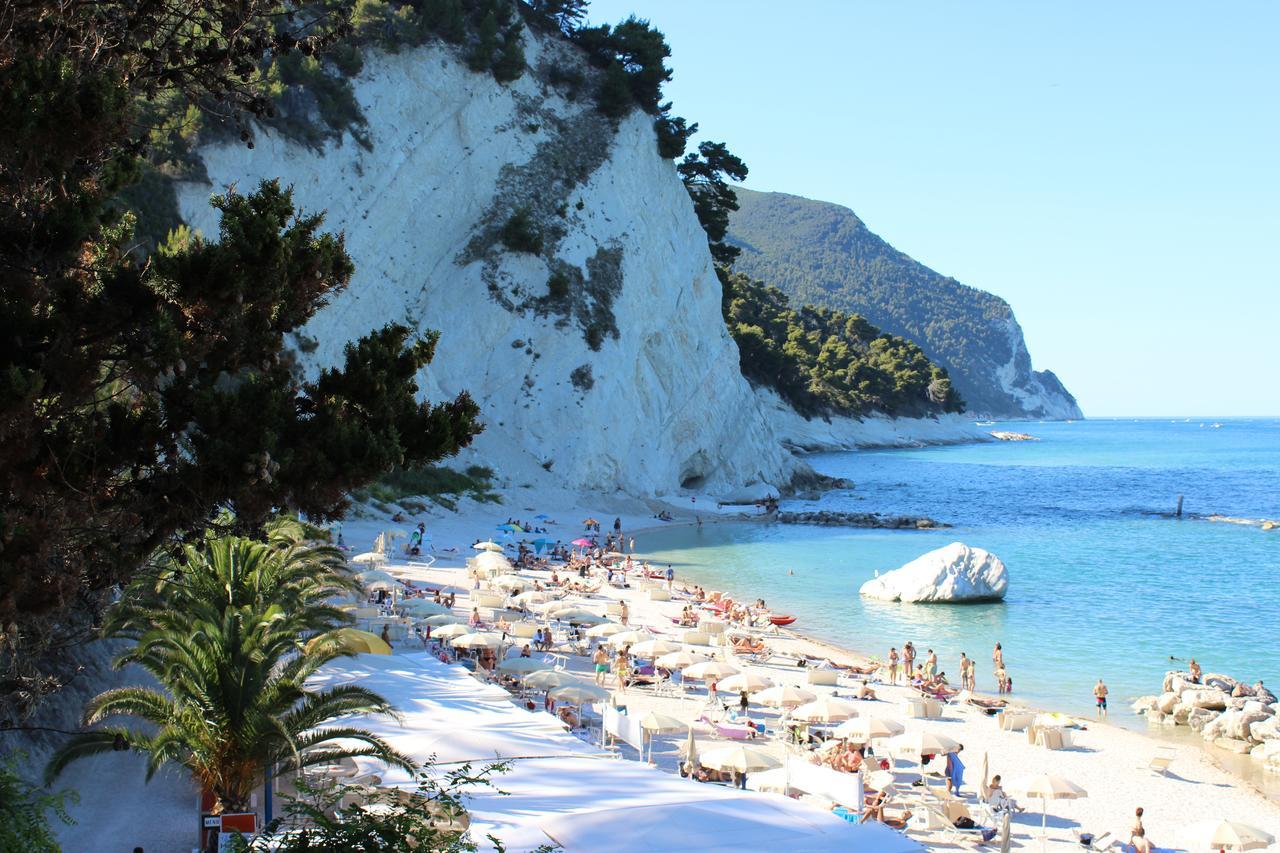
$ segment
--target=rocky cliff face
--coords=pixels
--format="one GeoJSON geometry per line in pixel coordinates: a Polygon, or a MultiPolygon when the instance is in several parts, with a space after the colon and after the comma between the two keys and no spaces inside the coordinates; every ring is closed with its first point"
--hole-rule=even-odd
{"type": "Polygon", "coordinates": [[[932,359],[946,368],[972,414],[994,417],[1068,419],[1083,417],[1075,399],[1051,371],[1034,371],[1022,332],[1009,305],[1002,299],[942,275],[898,251],[868,229],[853,212],[841,206],[780,193],[762,193],[739,190],[740,210],[732,217],[729,240],[743,249],[735,269],[783,290],[796,302],[804,302],[859,313],[885,331],[914,341],[932,359]]]}
{"type": "Polygon", "coordinates": [[[317,151],[260,130],[253,150],[232,142],[200,150],[211,182],[179,186],[182,218],[209,236],[218,228],[207,198],[233,181],[250,190],[259,179],[277,177],[294,186],[296,202],[309,211],[326,210],[326,228],[342,232],[358,270],[350,287],[315,317],[296,341],[301,363],[309,372],[340,360],[345,343],[392,320],[443,333],[424,390],[435,398],[467,389],[482,404],[486,428],[473,453],[515,483],[551,477],[567,486],[654,495],[687,488],[716,492],[786,483],[798,465],[778,440],[738,367],[738,352],[720,317],[720,292],[701,229],[672,164],[658,157],[650,119],[636,112],[616,128],[586,103],[576,103],[549,82],[552,65],[575,61],[565,45],[532,39],[527,49],[533,71],[509,86],[472,71],[441,46],[369,58],[355,88],[368,122],[369,148],[350,137],[317,151]]]}

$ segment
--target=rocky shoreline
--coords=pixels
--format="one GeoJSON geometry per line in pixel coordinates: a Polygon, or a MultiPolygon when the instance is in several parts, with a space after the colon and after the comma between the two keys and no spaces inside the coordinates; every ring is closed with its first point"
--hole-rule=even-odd
{"type": "Polygon", "coordinates": [[[1280,775],[1280,704],[1273,693],[1259,683],[1253,686],[1223,674],[1207,673],[1197,682],[1185,671],[1166,672],[1162,694],[1141,697],[1132,706],[1133,712],[1146,716],[1149,723],[1170,727],[1185,726],[1200,734],[1205,741],[1221,749],[1250,757],[1259,762],[1265,771],[1280,775]]]}
{"type": "Polygon", "coordinates": [[[952,525],[922,516],[888,516],[877,513],[868,513],[825,511],[778,511],[773,518],[779,523],[883,529],[906,529],[929,530],[950,528],[952,525]]]}

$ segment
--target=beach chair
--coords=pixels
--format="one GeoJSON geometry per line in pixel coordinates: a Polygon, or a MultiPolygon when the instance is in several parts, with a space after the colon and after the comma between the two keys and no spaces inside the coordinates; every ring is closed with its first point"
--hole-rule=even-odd
{"type": "Polygon", "coordinates": [[[997,716],[997,721],[1000,729],[1004,731],[1018,731],[1026,729],[1033,724],[1035,716],[1032,712],[1006,710],[997,716]]]}
{"type": "Polygon", "coordinates": [[[912,813],[907,825],[908,831],[915,831],[929,836],[938,837],[952,843],[981,843],[983,839],[982,829],[959,829],[938,806],[925,802],[912,809],[912,813]]]}
{"type": "Polygon", "coordinates": [[[1064,730],[1056,728],[1042,728],[1038,730],[1037,741],[1038,745],[1050,750],[1061,750],[1069,747],[1069,735],[1064,732],[1064,730]]]}
{"type": "Polygon", "coordinates": [[[1153,773],[1164,776],[1168,774],[1170,766],[1177,756],[1177,751],[1171,747],[1158,747],[1156,753],[1146,765],[1139,765],[1139,769],[1146,769],[1153,773]]]}
{"type": "Polygon", "coordinates": [[[1101,851],[1107,849],[1108,845],[1102,843],[1104,839],[1110,837],[1111,832],[1105,832],[1098,836],[1094,836],[1089,833],[1083,833],[1077,828],[1072,828],[1071,831],[1077,842],[1086,849],[1096,851],[1101,851]]]}
{"type": "Polygon", "coordinates": [[[813,686],[837,686],[839,679],[839,671],[832,669],[827,669],[809,668],[806,673],[806,684],[813,686]]]}

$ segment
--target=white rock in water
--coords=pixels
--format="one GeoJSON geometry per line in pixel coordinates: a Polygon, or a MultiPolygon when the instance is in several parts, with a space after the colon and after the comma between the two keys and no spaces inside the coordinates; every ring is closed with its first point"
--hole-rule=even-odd
{"type": "Polygon", "coordinates": [[[1003,563],[990,552],[956,542],[928,553],[895,570],[891,571],[865,583],[860,590],[861,595],[882,600],[923,603],[972,602],[1002,600],[1008,589],[1008,572],[1003,563]]]}

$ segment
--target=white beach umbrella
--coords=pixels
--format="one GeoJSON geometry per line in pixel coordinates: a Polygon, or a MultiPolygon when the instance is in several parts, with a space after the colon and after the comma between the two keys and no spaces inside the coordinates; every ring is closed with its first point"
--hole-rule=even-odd
{"type": "Polygon", "coordinates": [[[586,703],[600,701],[609,698],[610,691],[585,682],[580,684],[568,685],[552,689],[548,695],[554,700],[571,705],[579,706],[586,703]]]}
{"type": "Polygon", "coordinates": [[[1076,784],[1062,777],[1046,774],[1041,774],[1012,780],[1002,786],[1012,795],[1027,798],[1040,799],[1042,804],[1042,850],[1045,845],[1045,838],[1047,831],[1047,804],[1048,800],[1087,798],[1087,792],[1076,784]]]}
{"type": "Polygon", "coordinates": [[[918,758],[923,755],[935,755],[951,753],[958,751],[961,745],[952,739],[943,735],[925,731],[918,730],[897,735],[890,738],[886,744],[891,754],[909,756],[918,758]]]}
{"type": "Polygon", "coordinates": [[[710,750],[702,754],[699,759],[701,765],[712,769],[745,773],[756,772],[781,767],[781,762],[772,756],[759,750],[743,746],[737,745],[710,750]]]}
{"type": "Polygon", "coordinates": [[[502,575],[493,581],[494,587],[509,591],[520,592],[532,588],[533,584],[532,580],[515,575],[502,575]]]}
{"type": "Polygon", "coordinates": [[[581,609],[585,609],[583,600],[575,599],[563,599],[552,601],[535,609],[539,610],[549,617],[556,617],[559,613],[571,610],[581,609]]]}
{"type": "MultiPolygon", "coordinates": [[[[735,674],[720,680],[717,686],[720,691],[729,692],[744,692],[753,693],[765,690],[773,686],[773,681],[766,676],[748,671],[735,674]]],[[[813,698],[812,694],[808,694],[809,698],[813,698]]]]}
{"type": "Polygon", "coordinates": [[[702,680],[714,680],[737,674],[740,670],[736,667],[725,662],[712,660],[690,666],[683,671],[683,677],[687,679],[702,680]]]}
{"type": "Polygon", "coordinates": [[[396,579],[387,572],[380,570],[369,570],[356,574],[361,583],[367,586],[372,583],[381,582],[394,582],[396,579]]]}
{"type": "MultiPolygon", "coordinates": [[[[797,687],[781,685],[761,690],[754,697],[755,701],[770,707],[794,707],[813,702],[816,698],[815,694],[797,687]]],[[[736,676],[740,678],[744,676],[736,676]]]]}
{"type": "Polygon", "coordinates": [[[569,672],[548,669],[531,673],[524,678],[523,682],[526,687],[539,690],[551,690],[555,688],[582,684],[586,683],[584,679],[569,672]]]}
{"type": "Polygon", "coordinates": [[[472,546],[474,549],[489,552],[502,552],[504,547],[492,541],[483,541],[472,546]]]}
{"type": "Polygon", "coordinates": [[[623,626],[614,622],[605,622],[588,629],[586,633],[590,637],[602,638],[625,632],[627,629],[623,626]]]}
{"type": "Polygon", "coordinates": [[[667,734],[685,730],[688,724],[671,716],[651,711],[639,720],[641,728],[652,734],[667,734]]]}
{"type": "Polygon", "coordinates": [[[378,552],[364,552],[351,558],[350,562],[364,564],[379,564],[386,561],[386,556],[378,552]]]}
{"type": "MultiPolygon", "coordinates": [[[[833,697],[825,696],[794,708],[790,715],[792,719],[819,723],[841,722],[857,715],[857,709],[852,703],[833,697]]],[[[759,695],[757,699],[763,701],[759,695]]]]}
{"type": "Polygon", "coordinates": [[[490,572],[505,573],[510,572],[513,568],[509,559],[505,556],[499,553],[486,551],[473,558],[475,566],[490,572]]]}
{"type": "Polygon", "coordinates": [[[630,654],[634,657],[646,659],[653,659],[668,654],[680,651],[680,645],[669,641],[656,639],[639,642],[630,647],[630,654]]]}
{"type": "MultiPolygon", "coordinates": [[[[442,625],[441,627],[433,629],[432,634],[433,638],[448,640],[467,635],[472,633],[471,629],[466,625],[459,622],[442,625]]],[[[430,617],[434,620],[442,617],[430,617]]]]}
{"type": "Polygon", "coordinates": [[[504,642],[500,634],[493,632],[479,632],[459,636],[452,640],[452,645],[456,648],[463,648],[476,649],[480,648],[493,649],[499,648],[504,642]]]}
{"type": "Polygon", "coordinates": [[[649,631],[642,629],[632,629],[615,634],[609,637],[608,643],[615,647],[619,647],[629,645],[633,645],[653,639],[654,635],[649,631]]]}
{"type": "Polygon", "coordinates": [[[451,612],[449,608],[432,600],[423,598],[405,599],[400,603],[399,608],[402,613],[423,617],[427,617],[439,615],[446,615],[451,612]]]}
{"type": "Polygon", "coordinates": [[[528,657],[511,657],[501,662],[497,668],[500,672],[512,674],[531,673],[551,669],[552,665],[545,661],[528,657]]]}
{"type": "Polygon", "coordinates": [[[1263,830],[1252,826],[1222,819],[1213,819],[1193,824],[1184,831],[1184,835],[1190,842],[1188,846],[1189,850],[1219,850],[1226,849],[1241,850],[1262,849],[1268,847],[1276,841],[1275,837],[1263,830]]]}
{"type": "Polygon", "coordinates": [[[433,629],[451,625],[458,625],[465,624],[465,620],[451,613],[444,613],[427,617],[419,620],[420,624],[431,626],[433,629]]]}
{"type": "Polygon", "coordinates": [[[688,651],[678,651],[671,653],[665,654],[655,660],[655,665],[671,670],[681,670],[710,660],[706,656],[688,651]]]}
{"type": "Polygon", "coordinates": [[[606,618],[590,611],[580,608],[571,608],[566,610],[559,610],[554,612],[553,618],[560,621],[580,625],[597,625],[607,622],[606,618]]]}
{"type": "Polygon", "coordinates": [[[364,583],[364,588],[371,591],[386,590],[390,591],[397,588],[396,581],[380,580],[364,583]]]}
{"type": "Polygon", "coordinates": [[[523,607],[529,608],[533,605],[547,603],[550,599],[550,594],[544,591],[536,590],[530,590],[517,594],[512,600],[523,607]]]}
{"type": "Polygon", "coordinates": [[[895,720],[871,716],[872,717],[857,717],[846,721],[835,728],[834,733],[835,737],[852,740],[864,743],[874,739],[890,737],[900,734],[905,731],[905,727],[895,720]]]}

